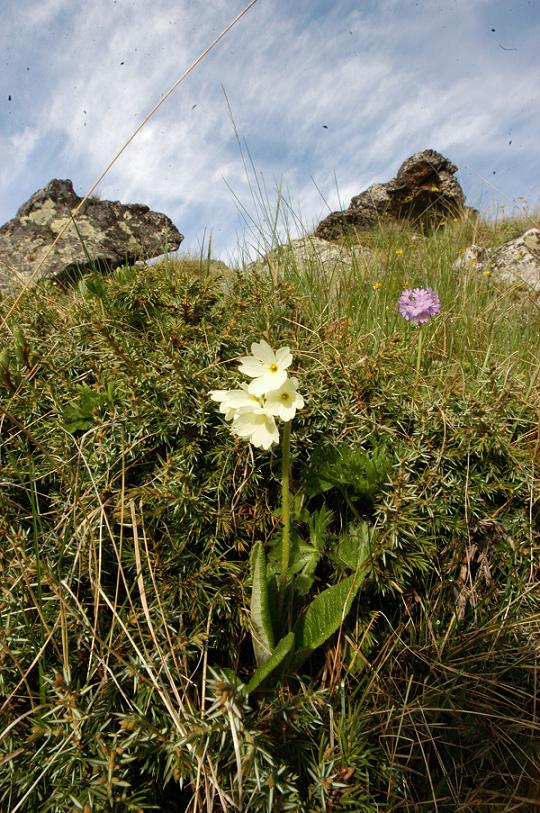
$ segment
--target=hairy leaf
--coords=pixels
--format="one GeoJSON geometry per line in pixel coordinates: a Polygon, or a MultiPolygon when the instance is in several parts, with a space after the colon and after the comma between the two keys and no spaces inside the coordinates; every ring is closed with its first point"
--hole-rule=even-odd
{"type": "Polygon", "coordinates": [[[360,572],[350,576],[320,593],[309,606],[305,614],[297,623],[294,628],[296,644],[296,651],[292,666],[293,670],[298,669],[311,653],[325,642],[342,624],[350,609],[364,577],[364,573],[360,572]]]}
{"type": "Polygon", "coordinates": [[[274,636],[269,599],[269,589],[265,554],[262,542],[257,540],[252,550],[251,561],[252,589],[251,604],[252,639],[257,665],[260,666],[270,659],[274,645],[274,636]]]}
{"type": "Polygon", "coordinates": [[[248,694],[254,690],[273,673],[277,671],[285,659],[293,650],[295,639],[294,633],[290,632],[281,639],[268,660],[258,667],[246,687],[246,691],[248,694]]]}

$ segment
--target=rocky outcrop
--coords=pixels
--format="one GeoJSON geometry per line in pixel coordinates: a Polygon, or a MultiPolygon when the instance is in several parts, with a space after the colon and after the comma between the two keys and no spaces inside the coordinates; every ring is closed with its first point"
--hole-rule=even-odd
{"type": "Polygon", "coordinates": [[[267,269],[272,274],[276,274],[285,268],[292,268],[307,273],[322,274],[329,280],[334,272],[341,273],[344,268],[349,268],[360,263],[363,257],[366,261],[371,255],[370,249],[360,245],[342,246],[333,244],[325,240],[311,236],[293,240],[286,244],[280,245],[273,249],[262,258],[249,265],[247,269],[267,269]]]}
{"type": "MultiPolygon", "coordinates": [[[[178,249],[183,237],[167,216],[150,210],[148,206],[90,199],[85,204],[46,260],[38,273],[38,277],[52,277],[60,281],[74,279],[92,268],[107,271],[124,264],[146,259],[178,249]]],[[[20,207],[15,217],[0,228],[0,288],[9,289],[30,279],[65,223],[70,221],[72,212],[82,200],[75,192],[71,180],[55,180],[51,181],[20,207]]]]}
{"type": "Polygon", "coordinates": [[[315,231],[317,237],[327,240],[334,240],[371,228],[380,223],[405,220],[425,231],[433,229],[450,216],[455,216],[463,211],[465,199],[462,188],[454,176],[458,169],[456,165],[434,150],[427,150],[413,154],[401,165],[395,178],[387,183],[374,184],[360,194],[352,198],[348,210],[332,213],[319,224],[315,231]]]}
{"type": "Polygon", "coordinates": [[[493,249],[486,249],[474,244],[468,247],[460,258],[454,263],[454,267],[459,270],[470,268],[500,281],[515,283],[523,283],[535,291],[540,292],[540,229],[532,228],[519,237],[493,249]]]}

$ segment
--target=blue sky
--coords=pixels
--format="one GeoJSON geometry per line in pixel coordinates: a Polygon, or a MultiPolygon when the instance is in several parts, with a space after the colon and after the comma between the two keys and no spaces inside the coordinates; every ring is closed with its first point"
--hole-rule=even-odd
{"type": "MultiPolygon", "coordinates": [[[[456,163],[468,203],[493,216],[524,205],[537,210],[540,204],[540,57],[540,0],[260,0],[160,109],[98,186],[102,198],[146,204],[169,215],[185,236],[184,249],[197,252],[205,236],[212,235],[213,253],[228,261],[237,253],[239,244],[255,250],[258,238],[248,225],[263,220],[249,189],[264,184],[273,207],[280,187],[307,229],[374,182],[389,180],[409,154],[427,148],[437,149],[456,163]],[[253,161],[246,172],[234,128],[253,161]]],[[[0,223],[7,221],[30,195],[53,178],[71,178],[78,193],[83,196],[147,112],[189,64],[248,2],[243,0],[2,0],[0,43],[0,223]]]]}

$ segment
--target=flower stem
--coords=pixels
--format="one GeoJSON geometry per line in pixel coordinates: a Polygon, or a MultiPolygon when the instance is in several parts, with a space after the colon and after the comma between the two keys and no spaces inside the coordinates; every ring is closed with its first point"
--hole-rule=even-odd
{"type": "Polygon", "coordinates": [[[291,421],[286,421],[284,425],[282,444],[282,505],[281,503],[282,525],[281,564],[279,583],[279,596],[278,601],[279,617],[281,618],[284,600],[287,587],[287,579],[289,563],[290,549],[290,521],[289,488],[290,448],[291,421]]]}
{"type": "Polygon", "coordinates": [[[418,330],[417,356],[416,361],[416,378],[418,382],[418,380],[420,373],[421,360],[422,356],[423,342],[423,331],[421,327],[419,327],[418,330]]]}

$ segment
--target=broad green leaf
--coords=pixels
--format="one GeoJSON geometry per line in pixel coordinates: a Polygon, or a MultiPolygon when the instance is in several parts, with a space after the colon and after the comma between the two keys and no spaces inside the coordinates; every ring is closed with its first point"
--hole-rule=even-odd
{"type": "Polygon", "coordinates": [[[311,653],[321,645],[340,627],[351,608],[354,599],[364,578],[364,572],[353,574],[335,585],[328,588],[318,595],[309,606],[305,614],[297,623],[294,628],[296,644],[296,650],[292,666],[293,671],[299,668],[311,653]]]}
{"type": "Polygon", "coordinates": [[[257,668],[251,679],[245,688],[245,690],[248,694],[254,690],[275,671],[280,667],[284,660],[293,650],[295,639],[294,633],[291,632],[281,639],[268,660],[257,668]]]}
{"type": "Polygon", "coordinates": [[[335,552],[330,555],[331,560],[336,562],[340,566],[349,568],[356,571],[363,567],[369,558],[371,550],[372,534],[372,528],[366,521],[360,521],[359,523],[351,524],[347,527],[347,532],[340,541],[335,552]]]}
{"type": "Polygon", "coordinates": [[[254,651],[257,665],[260,666],[270,659],[274,646],[274,634],[270,610],[268,581],[265,555],[262,542],[258,540],[253,547],[251,557],[252,592],[251,599],[251,615],[252,637],[254,651]]]}
{"type": "MultiPolygon", "coordinates": [[[[294,580],[294,591],[297,596],[307,595],[312,587],[315,571],[323,553],[327,530],[333,519],[333,512],[324,506],[310,514],[304,507],[295,520],[308,526],[309,534],[309,541],[305,540],[295,528],[291,528],[290,539],[290,553],[288,573],[289,580],[294,580]]],[[[268,569],[272,568],[274,573],[279,573],[281,554],[281,545],[282,533],[280,528],[272,537],[269,544],[268,569]]],[[[297,495],[296,500],[300,502],[297,495]]]]}

